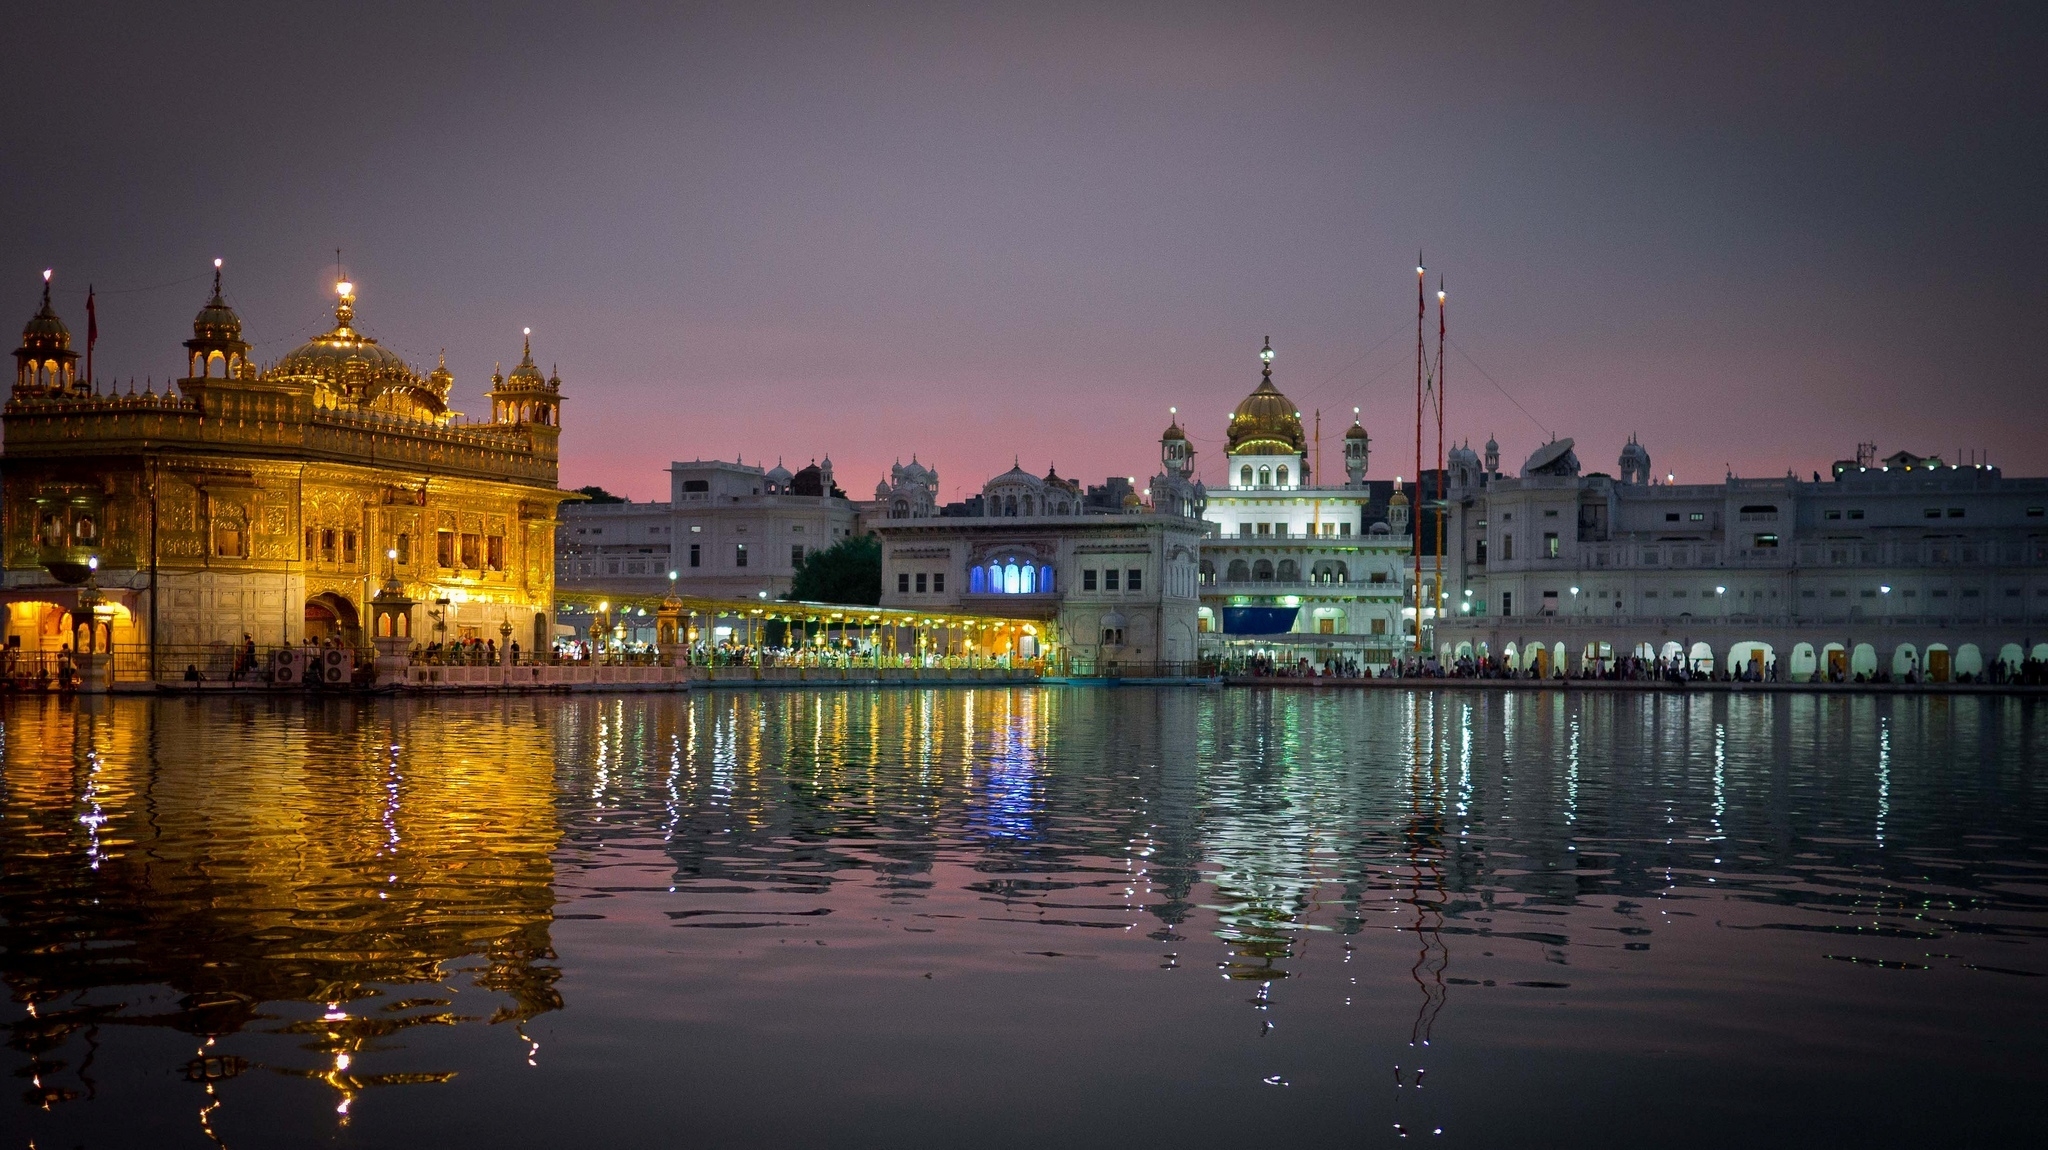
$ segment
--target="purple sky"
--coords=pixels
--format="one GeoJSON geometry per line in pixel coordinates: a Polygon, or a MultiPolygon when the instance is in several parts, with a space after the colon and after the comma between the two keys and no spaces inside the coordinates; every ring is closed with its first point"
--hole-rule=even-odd
{"type": "Polygon", "coordinates": [[[1628,5],[1563,13],[1519,5],[928,7],[855,15],[842,5],[616,9],[497,6],[474,17],[364,4],[286,10],[48,5],[9,20],[15,55],[48,53],[47,80],[18,69],[1,96],[8,162],[0,171],[0,315],[26,320],[43,266],[57,268],[59,309],[82,337],[85,283],[100,287],[100,378],[175,374],[213,256],[227,259],[229,292],[265,362],[327,325],[334,247],[359,286],[361,325],[426,369],[445,345],[461,409],[476,414],[493,360],[516,361],[522,325],[566,383],[563,482],[661,498],[671,458],[834,459],[842,486],[863,498],[894,457],[937,465],[951,500],[1012,463],[1084,477],[1152,474],[1168,406],[1179,406],[1214,481],[1227,412],[1256,382],[1260,338],[1274,338],[1277,381],[1305,412],[1321,407],[1329,472],[1354,404],[1376,438],[1372,475],[1413,474],[1413,255],[1419,246],[1452,293],[1449,425],[1476,444],[1494,432],[1514,465],[1551,432],[1576,437],[1585,466],[1607,470],[1631,430],[1680,481],[1822,469],[1861,439],[1924,453],[1978,447],[2013,475],[2047,472],[2048,88],[2033,71],[2048,45],[2035,9],[1628,5]]]}

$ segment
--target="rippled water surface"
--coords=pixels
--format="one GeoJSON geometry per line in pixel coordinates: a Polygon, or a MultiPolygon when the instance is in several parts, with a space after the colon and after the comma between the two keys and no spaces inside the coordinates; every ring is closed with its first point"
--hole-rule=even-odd
{"type": "Polygon", "coordinates": [[[2048,1119],[2048,817],[2042,704],[2018,699],[1043,688],[420,701],[15,700],[0,707],[0,977],[6,980],[4,1146],[883,1146],[1374,1145],[1416,1139],[1439,1145],[2040,1144],[2048,1119]]]}

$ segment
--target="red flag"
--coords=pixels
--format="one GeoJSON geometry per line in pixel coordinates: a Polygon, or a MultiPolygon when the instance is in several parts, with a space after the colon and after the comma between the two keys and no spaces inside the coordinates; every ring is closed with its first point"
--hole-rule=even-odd
{"type": "Polygon", "coordinates": [[[88,318],[87,341],[87,368],[86,372],[88,387],[92,386],[94,380],[93,367],[93,351],[97,336],[96,310],[95,295],[90,284],[86,306],[88,318]]]}

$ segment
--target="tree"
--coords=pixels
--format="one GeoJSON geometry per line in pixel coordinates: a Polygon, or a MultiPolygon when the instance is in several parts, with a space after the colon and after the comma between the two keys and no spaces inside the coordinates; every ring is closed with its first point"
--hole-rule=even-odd
{"type": "Polygon", "coordinates": [[[881,594],[881,550],[879,538],[871,534],[846,538],[831,547],[809,553],[795,574],[791,592],[784,598],[813,602],[865,605],[879,605],[881,594]]]}
{"type": "Polygon", "coordinates": [[[576,489],[577,493],[587,496],[590,503],[597,504],[621,504],[629,501],[625,498],[611,494],[600,486],[594,485],[589,485],[576,489]]]}

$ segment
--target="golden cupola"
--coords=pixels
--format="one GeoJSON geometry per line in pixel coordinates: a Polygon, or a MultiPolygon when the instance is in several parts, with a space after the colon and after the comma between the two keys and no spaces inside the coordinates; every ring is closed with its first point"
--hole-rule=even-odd
{"type": "Polygon", "coordinates": [[[17,378],[13,395],[18,398],[67,395],[77,388],[76,371],[77,352],[71,350],[71,338],[68,328],[52,308],[50,297],[51,271],[43,272],[43,287],[40,310],[24,325],[21,346],[14,352],[17,362],[17,378]]]}
{"type": "Polygon", "coordinates": [[[248,359],[249,345],[242,339],[242,326],[238,315],[224,300],[222,285],[222,261],[215,259],[213,294],[196,316],[193,323],[193,338],[185,342],[188,353],[188,377],[252,378],[254,373],[248,359]]]}
{"type": "Polygon", "coordinates": [[[508,375],[500,376],[495,373],[487,397],[492,403],[492,422],[558,427],[560,383],[558,375],[543,377],[531,355],[531,328],[523,330],[524,341],[521,360],[508,375]]]}
{"type": "Polygon", "coordinates": [[[1236,408],[1229,426],[1226,451],[1230,455],[1300,455],[1306,451],[1306,436],[1298,413],[1286,396],[1279,392],[1272,382],[1272,362],[1275,356],[1268,337],[1260,355],[1262,366],[1262,382],[1236,408]]]}

